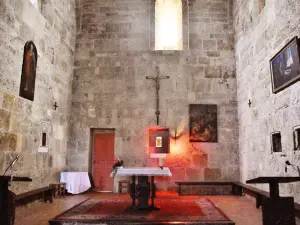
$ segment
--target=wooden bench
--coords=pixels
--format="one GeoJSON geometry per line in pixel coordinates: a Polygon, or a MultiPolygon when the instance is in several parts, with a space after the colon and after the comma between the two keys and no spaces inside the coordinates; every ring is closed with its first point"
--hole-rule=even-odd
{"type": "MultiPolygon", "coordinates": [[[[258,208],[262,206],[265,199],[269,198],[270,196],[269,192],[261,190],[257,188],[240,182],[232,181],[176,181],[178,182],[174,182],[179,185],[178,193],[181,194],[181,186],[184,185],[232,185],[232,194],[235,195],[246,195],[244,194],[254,197],[256,200],[256,208],[258,208]]],[[[299,204],[295,202],[294,204],[295,212],[295,216],[299,218],[300,218],[300,204],[299,204]]]]}
{"type": "Polygon", "coordinates": [[[300,218],[300,204],[295,202],[294,204],[295,212],[295,216],[298,218],[300,218]]]}
{"type": "Polygon", "coordinates": [[[29,202],[34,201],[39,199],[43,199],[44,202],[50,201],[51,204],[53,201],[53,188],[51,187],[42,187],[44,188],[40,188],[30,191],[20,194],[16,195],[14,198],[15,205],[19,205],[26,204],[29,202]]]}
{"type": "Polygon", "coordinates": [[[212,185],[216,186],[225,185],[231,185],[232,187],[232,195],[240,195],[247,194],[256,198],[256,207],[258,208],[263,205],[262,204],[265,199],[269,197],[269,193],[267,192],[243,183],[234,181],[176,181],[175,183],[179,185],[178,192],[180,196],[182,192],[181,186],[184,185],[212,185]]]}
{"type": "Polygon", "coordinates": [[[236,195],[236,191],[232,181],[176,181],[175,183],[179,186],[178,190],[178,194],[181,195],[182,193],[182,188],[180,188],[184,185],[212,185],[216,186],[225,185],[231,185],[232,187],[232,194],[235,195],[236,195]]]}
{"type": "Polygon", "coordinates": [[[239,182],[233,182],[233,185],[236,191],[236,195],[241,195],[246,194],[251,196],[255,198],[256,200],[256,208],[258,208],[261,206],[262,206],[263,201],[270,196],[269,193],[270,192],[264,191],[259,189],[243,183],[239,182]]]}

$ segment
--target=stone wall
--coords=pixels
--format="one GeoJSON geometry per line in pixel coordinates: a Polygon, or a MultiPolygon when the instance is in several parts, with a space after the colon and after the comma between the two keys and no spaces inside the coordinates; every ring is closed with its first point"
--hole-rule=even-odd
{"type": "Polygon", "coordinates": [[[67,131],[69,124],[71,97],[71,89],[74,59],[75,37],[75,0],[45,0],[40,4],[41,8],[37,9],[27,0],[18,1],[0,0],[0,114],[0,173],[2,174],[9,163],[16,155],[20,153],[20,157],[14,168],[13,175],[30,176],[34,180],[29,183],[14,182],[11,189],[18,193],[44,186],[59,179],[59,172],[66,169],[67,144],[68,138],[67,131]],[[31,40],[35,43],[38,53],[37,69],[35,87],[35,97],[33,102],[29,100],[19,97],[19,92],[23,59],[24,44],[31,40]],[[48,153],[38,153],[38,149],[41,145],[41,135],[44,124],[48,137],[48,153]],[[58,109],[54,110],[52,106],[55,100],[58,104],[58,109]]]}
{"type": "MultiPolygon", "coordinates": [[[[300,81],[276,94],[272,94],[270,66],[269,61],[287,42],[300,33],[300,3],[298,0],[280,1],[266,1],[266,5],[260,12],[259,7],[258,0],[235,0],[234,7],[235,48],[237,79],[237,85],[239,128],[239,145],[242,181],[259,176],[278,176],[299,175],[288,167],[288,173],[285,173],[285,161],[289,160],[296,165],[300,164],[300,155],[298,153],[293,153],[293,127],[300,125],[300,81]],[[281,133],[283,153],[271,153],[271,142],[270,133],[280,131],[281,133]],[[252,103],[250,108],[248,105],[249,98],[252,103]]],[[[300,183],[285,185],[281,185],[280,190],[282,195],[292,195],[296,197],[296,201],[300,202],[300,183]]],[[[257,185],[261,189],[268,190],[268,185],[257,185]]]]}
{"type": "Polygon", "coordinates": [[[159,66],[160,74],[170,76],[170,79],[161,81],[160,100],[160,125],[168,127],[173,135],[177,129],[177,141],[171,140],[171,152],[165,160],[165,165],[170,167],[173,176],[169,179],[163,178],[159,188],[166,189],[171,189],[175,187],[174,180],[212,180],[216,179],[235,180],[239,179],[238,136],[234,44],[234,34],[232,20],[232,1],[218,0],[190,0],[188,5],[184,3],[184,51],[153,51],[153,30],[149,29],[153,26],[153,0],[77,0],[77,30],[71,123],[70,138],[68,146],[68,162],[69,170],[87,171],[91,169],[90,156],[90,138],[91,128],[116,128],[115,149],[115,154],[125,161],[125,166],[154,166],[158,164],[147,155],[147,128],[156,125],[155,108],[155,89],[153,81],[147,80],[145,76],[155,76],[155,67],[159,66]],[[189,104],[218,104],[218,143],[189,143],[189,104]]]}

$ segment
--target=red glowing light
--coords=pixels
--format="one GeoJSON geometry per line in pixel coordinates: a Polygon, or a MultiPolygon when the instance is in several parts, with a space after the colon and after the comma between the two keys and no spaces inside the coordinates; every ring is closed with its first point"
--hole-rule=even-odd
{"type": "Polygon", "coordinates": [[[184,133],[179,137],[175,139],[171,139],[170,152],[173,155],[183,155],[187,153],[189,148],[189,138],[188,133],[184,133]]]}

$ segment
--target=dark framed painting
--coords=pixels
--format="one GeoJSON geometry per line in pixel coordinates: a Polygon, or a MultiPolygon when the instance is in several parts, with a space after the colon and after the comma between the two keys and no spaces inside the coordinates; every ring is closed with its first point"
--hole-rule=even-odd
{"type": "Polygon", "coordinates": [[[299,48],[299,44],[298,37],[296,36],[279,51],[270,61],[271,72],[272,84],[272,89],[273,93],[277,93],[287,87],[294,83],[300,79],[300,71],[299,48]]]}
{"type": "Polygon", "coordinates": [[[32,101],[34,100],[35,84],[36,75],[37,59],[38,58],[37,51],[35,44],[31,41],[29,41],[25,44],[24,49],[23,61],[20,87],[19,96],[27,99],[32,101]]]}
{"type": "Polygon", "coordinates": [[[217,105],[207,104],[190,104],[189,107],[189,115],[190,137],[190,142],[218,142],[217,116],[217,105]]]}

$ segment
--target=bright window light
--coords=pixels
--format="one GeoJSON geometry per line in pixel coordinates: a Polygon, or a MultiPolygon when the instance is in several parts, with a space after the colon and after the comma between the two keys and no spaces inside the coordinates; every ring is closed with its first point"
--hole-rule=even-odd
{"type": "Polygon", "coordinates": [[[156,0],[155,7],[155,50],[183,50],[182,35],[182,4],[181,0],[156,0]]]}
{"type": "Polygon", "coordinates": [[[36,7],[34,8],[38,8],[38,0],[30,0],[30,2],[36,7]]]}

